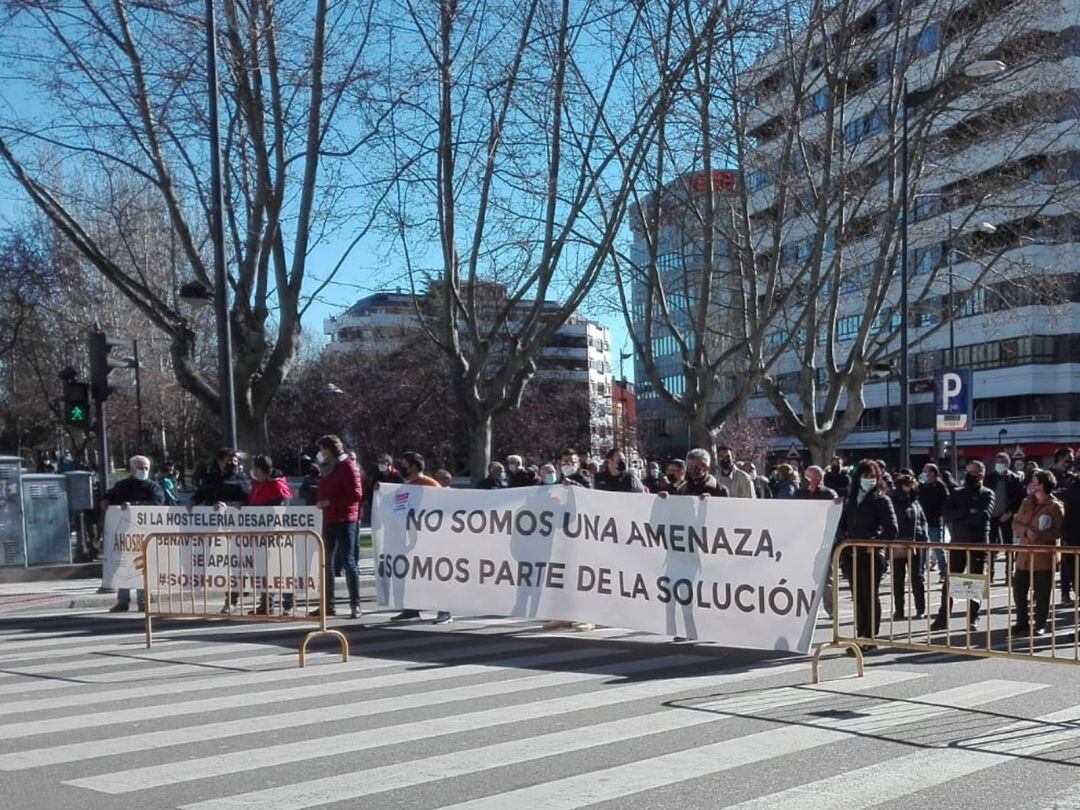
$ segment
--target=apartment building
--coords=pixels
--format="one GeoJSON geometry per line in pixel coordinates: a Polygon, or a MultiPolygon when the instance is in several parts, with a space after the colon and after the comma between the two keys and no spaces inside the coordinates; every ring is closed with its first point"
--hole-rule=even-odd
{"type": "MultiPolygon", "coordinates": [[[[593,424],[593,447],[599,449],[610,445],[613,434],[612,404],[614,395],[610,328],[575,312],[558,330],[552,339],[541,351],[537,365],[536,379],[565,382],[588,392],[593,424]]],[[[400,290],[380,292],[362,298],[340,314],[324,319],[324,331],[330,340],[326,351],[337,352],[361,349],[370,354],[388,354],[418,339],[426,339],[421,330],[418,313],[432,306],[438,291],[434,288],[418,296],[400,290]]],[[[484,287],[492,302],[505,301],[506,289],[499,284],[484,287]]],[[[543,312],[554,314],[559,308],[556,303],[544,303],[543,312]]],[[[533,302],[523,301],[517,305],[522,314],[531,309],[533,302]]]]}
{"type": "MultiPolygon", "coordinates": [[[[932,379],[936,370],[953,366],[973,371],[974,424],[955,436],[961,458],[983,458],[1001,449],[1030,458],[1046,458],[1056,447],[1080,443],[1080,61],[1080,3],[1075,0],[835,0],[816,12],[815,23],[797,37],[794,47],[779,45],[756,62],[750,77],[749,136],[754,148],[743,171],[751,218],[763,224],[775,218],[781,183],[796,202],[785,209],[781,244],[761,239],[754,248],[795,270],[809,262],[836,263],[837,317],[799,342],[779,322],[768,338],[777,345],[793,343],[772,370],[796,404],[795,386],[804,370],[806,339],[816,339],[821,366],[811,371],[826,384],[825,357],[846,358],[851,342],[868,335],[895,351],[898,345],[901,246],[896,222],[902,175],[902,116],[908,117],[911,189],[908,219],[909,382],[912,460],[917,463],[946,454],[948,436],[935,432],[932,379]],[[813,180],[824,177],[827,152],[819,146],[828,138],[848,161],[846,194],[857,195],[857,201],[822,200],[813,180]],[[878,312],[866,306],[882,269],[887,293],[878,312]],[[985,82],[967,65],[1002,63],[1005,69],[985,82]],[[801,130],[792,150],[792,126],[801,130]]],[[[865,411],[840,448],[848,455],[899,458],[900,382],[894,358],[864,390],[865,411]]],[[[775,418],[776,410],[760,392],[750,400],[749,417],[775,418]]],[[[791,446],[793,436],[778,436],[777,451],[791,446]]],[[[823,297],[834,292],[827,279],[820,288],[823,297]]],[[[840,396],[838,414],[845,412],[846,396],[840,396]]]]}

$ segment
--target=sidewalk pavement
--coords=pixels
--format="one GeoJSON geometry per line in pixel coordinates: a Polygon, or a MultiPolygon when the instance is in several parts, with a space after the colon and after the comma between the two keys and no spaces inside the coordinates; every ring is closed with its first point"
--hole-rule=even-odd
{"type": "MultiPolygon", "coordinates": [[[[106,610],[116,602],[115,592],[99,592],[102,584],[100,577],[66,579],[41,579],[32,581],[0,582],[0,615],[48,610],[106,610]]],[[[362,583],[367,584],[373,581],[374,565],[371,548],[361,549],[359,562],[362,583]]],[[[343,580],[339,580],[342,593],[344,588],[343,580]]],[[[34,569],[26,569],[27,574],[32,573],[34,569]]]]}
{"type": "Polygon", "coordinates": [[[53,581],[0,583],[0,614],[6,614],[42,610],[87,609],[107,609],[116,601],[115,593],[99,593],[101,578],[53,581]]]}

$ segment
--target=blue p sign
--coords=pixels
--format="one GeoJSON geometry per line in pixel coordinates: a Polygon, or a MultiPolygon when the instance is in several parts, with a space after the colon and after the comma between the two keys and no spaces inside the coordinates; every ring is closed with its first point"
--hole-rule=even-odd
{"type": "Polygon", "coordinates": [[[935,406],[937,431],[960,431],[970,429],[971,413],[973,400],[971,371],[967,369],[946,369],[938,372],[935,379],[935,406]]]}

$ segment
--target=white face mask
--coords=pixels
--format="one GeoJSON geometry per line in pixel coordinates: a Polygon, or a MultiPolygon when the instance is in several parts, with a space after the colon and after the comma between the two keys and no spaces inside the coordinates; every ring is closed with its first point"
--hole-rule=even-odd
{"type": "Polygon", "coordinates": [[[999,475],[1003,474],[1007,471],[1008,467],[1006,464],[1000,462],[995,464],[995,470],[999,475]]]}
{"type": "Polygon", "coordinates": [[[553,473],[547,473],[544,477],[544,483],[550,485],[556,484],[557,476],[553,473]]]}
{"type": "Polygon", "coordinates": [[[133,476],[136,480],[141,481],[147,481],[149,478],[149,471],[144,469],[140,469],[133,472],[133,476]]]}
{"type": "Polygon", "coordinates": [[[510,473],[515,473],[518,469],[518,465],[516,464],[510,463],[507,468],[510,473]]]}
{"type": "Polygon", "coordinates": [[[864,478],[860,478],[860,486],[863,491],[868,493],[877,487],[877,483],[876,479],[864,478]]]}
{"type": "Polygon", "coordinates": [[[380,463],[379,465],[378,463],[378,470],[383,473],[384,473],[388,472],[390,466],[384,463],[380,463]]]}
{"type": "Polygon", "coordinates": [[[919,482],[923,484],[927,483],[929,479],[928,473],[921,473],[918,478],[919,482]]]}
{"type": "Polygon", "coordinates": [[[324,450],[320,450],[317,455],[317,458],[320,463],[326,464],[330,462],[331,460],[330,454],[324,450]]]}
{"type": "Polygon", "coordinates": [[[561,465],[561,470],[564,477],[570,477],[574,475],[577,471],[577,467],[571,464],[561,465]]]}

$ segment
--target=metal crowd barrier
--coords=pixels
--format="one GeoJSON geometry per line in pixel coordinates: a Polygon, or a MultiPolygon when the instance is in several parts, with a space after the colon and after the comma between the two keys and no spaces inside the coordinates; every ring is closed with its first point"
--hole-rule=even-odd
{"type": "Polygon", "coordinates": [[[855,658],[859,677],[863,675],[863,647],[883,647],[914,651],[1080,665],[1080,597],[1067,606],[1058,603],[1060,571],[1072,572],[1074,587],[1080,586],[1080,548],[1064,546],[934,543],[902,541],[850,541],[839,544],[832,555],[832,639],[818,646],[811,659],[812,681],[818,683],[821,654],[830,649],[844,649],[855,658]],[[1023,558],[1028,572],[1049,556],[1048,569],[1041,578],[1019,572],[1015,563],[1023,558]],[[950,599],[946,629],[932,629],[944,600],[950,599]],[[932,577],[930,563],[935,552],[944,552],[945,570],[932,577]],[[1037,598],[1046,598],[1046,625],[1039,634],[1037,598]],[[917,597],[915,570],[923,572],[924,594],[921,600],[917,597]],[[1004,575],[1004,587],[994,586],[990,577],[996,566],[1004,575]],[[979,604],[976,621],[968,621],[972,601],[979,604]],[[841,615],[841,605],[850,606],[851,617],[841,615]],[[1018,599],[1027,604],[1027,615],[1022,615],[1018,599]],[[926,606],[921,616],[916,609],[919,600],[926,606]],[[860,612],[863,616],[862,633],[857,625],[860,612]]]}
{"type": "Polygon", "coordinates": [[[152,618],[215,618],[231,620],[317,623],[319,628],[304,635],[299,646],[299,667],[305,667],[308,643],[315,637],[328,636],[338,639],[343,663],[349,660],[349,642],[342,632],[328,628],[326,622],[327,609],[325,587],[325,545],[320,534],[307,528],[264,531],[206,531],[196,535],[173,532],[153,532],[145,536],[140,560],[146,596],[144,618],[147,649],[152,646],[153,636],[152,618]],[[310,543],[315,543],[316,568],[304,565],[303,576],[314,581],[299,587],[286,576],[278,574],[274,587],[268,587],[271,577],[270,570],[289,571],[292,567],[281,544],[276,545],[276,560],[273,550],[267,550],[261,570],[254,555],[250,566],[247,555],[226,553],[226,575],[221,583],[210,583],[205,576],[199,581],[193,564],[174,566],[171,556],[162,553],[164,544],[177,539],[226,537],[227,549],[231,548],[230,538],[295,537],[303,546],[299,558],[308,562],[312,559],[310,543]],[[153,557],[156,580],[151,583],[150,553],[153,557]],[[319,609],[317,617],[307,615],[315,608],[319,609]]]}

